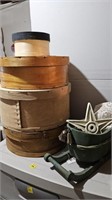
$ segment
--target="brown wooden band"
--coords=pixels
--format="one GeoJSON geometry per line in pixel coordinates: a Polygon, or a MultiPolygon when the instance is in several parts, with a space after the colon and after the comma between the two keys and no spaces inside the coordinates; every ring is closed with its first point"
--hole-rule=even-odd
{"type": "Polygon", "coordinates": [[[43,146],[39,149],[38,146],[38,144],[34,145],[34,143],[32,147],[32,145],[30,145],[31,147],[29,152],[28,149],[29,151],[29,147],[27,148],[28,147],[23,148],[23,146],[25,146],[23,143],[21,147],[20,144],[21,146],[21,142],[19,142],[15,144],[15,141],[11,140],[10,138],[6,137],[6,144],[9,150],[15,154],[20,156],[29,157],[37,157],[44,156],[46,152],[48,152],[52,154],[56,153],[61,149],[63,148],[63,144],[62,143],[61,145],[59,141],[55,141],[54,139],[54,143],[52,140],[53,146],[49,145],[48,149],[47,147],[46,150],[42,150],[44,149],[42,148],[43,146]],[[36,153],[35,151],[36,148],[36,153]]]}
{"type": "Polygon", "coordinates": [[[56,128],[43,131],[37,131],[33,132],[31,131],[27,132],[29,131],[25,132],[16,130],[11,130],[7,128],[4,128],[4,132],[8,137],[17,141],[21,141],[21,140],[25,141],[39,139],[44,139],[46,140],[58,138],[58,137],[63,130],[64,130],[65,126],[65,124],[56,128]]]}
{"type": "Polygon", "coordinates": [[[69,63],[69,57],[65,56],[51,56],[43,57],[39,56],[41,57],[6,57],[0,58],[0,66],[3,67],[40,67],[42,66],[47,67],[60,66],[61,68],[61,65],[68,65],[69,63]]]}
{"type": "Polygon", "coordinates": [[[16,90],[10,89],[0,88],[0,98],[11,100],[22,100],[26,101],[33,100],[48,99],[57,98],[61,93],[61,97],[63,95],[65,95],[71,91],[71,85],[69,82],[69,84],[65,86],[52,89],[38,90],[16,90]]]}

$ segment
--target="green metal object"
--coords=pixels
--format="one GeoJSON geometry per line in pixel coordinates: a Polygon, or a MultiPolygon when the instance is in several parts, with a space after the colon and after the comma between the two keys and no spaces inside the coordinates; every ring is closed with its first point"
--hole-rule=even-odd
{"type": "Polygon", "coordinates": [[[106,119],[97,119],[90,103],[88,103],[87,106],[85,117],[85,119],[81,120],[67,120],[67,129],[63,130],[59,137],[59,139],[67,144],[65,149],[62,151],[56,156],[51,155],[47,153],[48,154],[45,154],[44,158],[47,162],[51,162],[53,165],[55,170],[69,182],[74,181],[79,182],[87,178],[100,166],[110,157],[111,147],[111,139],[112,125],[110,129],[108,128],[112,123],[112,118],[106,119]],[[86,166],[81,172],[75,173],[66,170],[61,164],[66,161],[71,157],[75,157],[77,162],[81,165],[86,166]]]}
{"type": "MultiPolygon", "coordinates": [[[[73,143],[76,143],[78,145],[88,146],[93,145],[97,145],[102,143],[109,139],[111,136],[111,128],[106,130],[101,134],[99,133],[95,134],[84,132],[80,130],[79,130],[73,126],[69,124],[67,124],[67,129],[68,127],[67,131],[70,132],[71,132],[73,143]]],[[[63,133],[62,131],[62,133],[61,136],[63,133]]]]}
{"type": "MultiPolygon", "coordinates": [[[[53,165],[55,170],[64,178],[69,182],[73,182],[74,181],[78,183],[86,179],[100,167],[104,162],[110,158],[110,154],[108,154],[93,165],[90,165],[80,172],[74,173],[71,171],[67,171],[62,165],[61,167],[62,160],[64,160],[65,156],[63,159],[63,154],[60,154],[60,156],[52,156],[51,154],[47,153],[46,153],[44,157],[45,161],[47,162],[51,162],[53,165]]],[[[69,152],[66,152],[66,156],[67,156],[71,157],[70,156],[69,152]]]]}
{"type": "MultiPolygon", "coordinates": [[[[61,151],[57,156],[46,153],[44,157],[45,161],[50,162],[52,163],[55,170],[68,181],[70,182],[74,181],[78,183],[86,179],[102,165],[106,160],[110,158],[111,143],[111,139],[109,137],[109,139],[102,143],[102,144],[90,146],[83,146],[74,144],[70,145],[68,144],[65,149],[66,150],[61,151]],[[81,164],[85,164],[86,166],[86,168],[80,172],[76,173],[74,173],[71,171],[67,171],[61,164],[65,162],[72,157],[75,157],[78,163],[79,162],[81,164]]],[[[109,133],[111,132],[110,130],[109,133]]]]}

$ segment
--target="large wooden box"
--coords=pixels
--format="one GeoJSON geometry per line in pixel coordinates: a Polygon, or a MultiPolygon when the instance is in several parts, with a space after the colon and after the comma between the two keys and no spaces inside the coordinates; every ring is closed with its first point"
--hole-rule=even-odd
{"type": "Polygon", "coordinates": [[[1,75],[1,87],[5,88],[14,89],[42,89],[58,87],[63,86],[68,83],[68,71],[69,57],[57,56],[48,56],[46,57],[8,57],[2,58],[0,59],[1,75]]]}
{"type": "Polygon", "coordinates": [[[1,88],[0,92],[1,102],[1,117],[2,125],[7,128],[14,130],[47,130],[61,125],[64,124],[69,117],[69,100],[70,84],[65,86],[53,89],[41,90],[17,90],[7,89],[1,88]]]}

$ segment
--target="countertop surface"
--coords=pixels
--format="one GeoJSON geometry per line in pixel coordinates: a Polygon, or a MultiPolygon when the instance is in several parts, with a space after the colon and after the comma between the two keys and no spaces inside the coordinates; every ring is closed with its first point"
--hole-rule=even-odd
{"type": "MultiPolygon", "coordinates": [[[[0,143],[0,170],[21,180],[40,188],[44,188],[46,190],[69,198],[78,199],[90,199],[94,198],[98,199],[98,198],[102,199],[105,198],[112,199],[112,184],[111,165],[111,161],[110,159],[103,164],[90,178],[82,182],[77,184],[78,183],[71,184],[68,182],[54,170],[52,168],[51,170],[52,165],[51,163],[47,163],[43,158],[44,157],[38,158],[29,158],[18,156],[14,154],[8,150],[6,145],[6,141],[5,140],[1,142],[0,143]]],[[[78,165],[75,160],[74,158],[73,161],[69,163],[67,161],[64,165],[64,167],[68,170],[72,170],[73,172],[77,172],[82,170],[78,165]]]]}

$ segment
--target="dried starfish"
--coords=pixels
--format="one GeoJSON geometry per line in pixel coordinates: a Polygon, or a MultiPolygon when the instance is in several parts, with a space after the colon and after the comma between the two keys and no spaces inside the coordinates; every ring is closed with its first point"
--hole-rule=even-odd
{"type": "Polygon", "coordinates": [[[66,120],[66,122],[85,132],[96,134],[98,133],[102,133],[107,127],[108,126],[112,124],[112,118],[101,119],[97,119],[91,105],[91,103],[88,103],[87,106],[86,110],[85,119],[80,120],[70,119],[66,120]]]}

